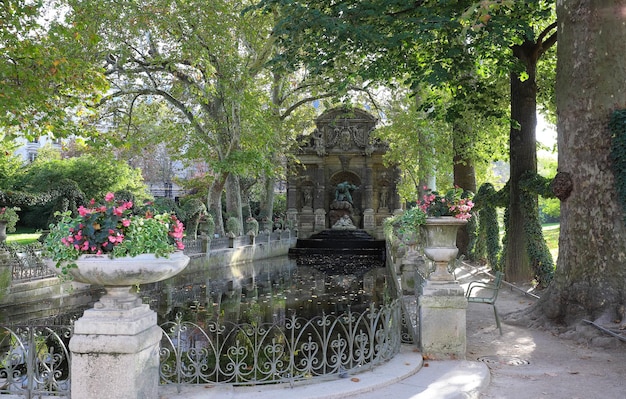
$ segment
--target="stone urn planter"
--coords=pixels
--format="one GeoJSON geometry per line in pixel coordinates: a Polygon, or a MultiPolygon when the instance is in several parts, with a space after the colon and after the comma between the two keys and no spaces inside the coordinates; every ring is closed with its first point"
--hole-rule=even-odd
{"type": "MultiPolygon", "coordinates": [[[[168,258],[147,254],[130,257],[121,257],[112,259],[105,255],[83,255],[75,262],[77,266],[67,269],[74,281],[105,286],[106,294],[74,324],[74,333],[68,345],[72,354],[71,373],[72,377],[71,397],[85,399],[100,399],[104,397],[122,399],[157,398],[159,382],[159,345],[163,332],[157,324],[157,316],[131,289],[133,285],[151,283],[167,279],[182,271],[191,259],[180,251],[170,254],[168,258]]],[[[47,265],[60,273],[51,260],[47,265]]]]}
{"type": "Polygon", "coordinates": [[[445,282],[454,280],[454,276],[448,271],[448,265],[450,261],[454,259],[458,253],[458,249],[456,245],[456,238],[458,229],[466,224],[468,220],[459,219],[452,216],[445,216],[441,217],[428,217],[423,227],[425,231],[426,241],[424,252],[427,257],[435,262],[435,271],[430,276],[428,280],[445,282]]]}
{"type": "MultiPolygon", "coordinates": [[[[141,284],[153,283],[167,279],[179,273],[188,265],[190,258],[181,251],[177,251],[166,257],[157,257],[153,254],[142,254],[132,257],[121,257],[112,259],[105,255],[86,254],[79,257],[75,262],[77,267],[68,268],[68,272],[75,281],[88,284],[105,286],[106,294],[93,307],[97,309],[107,308],[116,309],[128,309],[141,305],[141,299],[134,293],[130,292],[132,287],[141,284]]],[[[52,261],[47,265],[56,272],[59,272],[52,261]]]]}

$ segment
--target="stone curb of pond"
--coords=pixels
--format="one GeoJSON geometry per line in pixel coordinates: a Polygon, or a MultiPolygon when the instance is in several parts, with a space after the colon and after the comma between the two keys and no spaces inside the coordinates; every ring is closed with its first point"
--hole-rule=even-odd
{"type": "Polygon", "coordinates": [[[205,399],[218,397],[222,399],[241,399],[253,397],[257,399],[338,399],[342,398],[377,399],[382,395],[396,399],[459,399],[478,398],[481,391],[486,389],[490,381],[489,368],[482,362],[458,360],[442,361],[424,361],[420,353],[416,351],[415,347],[406,345],[393,359],[370,370],[330,381],[294,384],[293,388],[286,384],[278,386],[258,386],[242,387],[202,385],[182,387],[180,392],[176,392],[176,387],[160,386],[159,399],[205,399]]]}

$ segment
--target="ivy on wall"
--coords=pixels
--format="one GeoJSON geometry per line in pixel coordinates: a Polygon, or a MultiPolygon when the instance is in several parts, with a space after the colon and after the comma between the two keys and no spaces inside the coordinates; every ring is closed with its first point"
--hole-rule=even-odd
{"type": "Polygon", "coordinates": [[[616,187],[618,198],[624,214],[624,222],[626,222],[626,110],[615,110],[611,116],[609,123],[609,128],[611,135],[611,141],[610,156],[616,183],[616,187]]]}

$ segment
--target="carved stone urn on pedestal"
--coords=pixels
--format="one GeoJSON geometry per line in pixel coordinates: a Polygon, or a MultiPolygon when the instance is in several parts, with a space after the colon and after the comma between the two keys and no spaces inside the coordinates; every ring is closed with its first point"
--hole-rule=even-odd
{"type": "Polygon", "coordinates": [[[189,257],[180,252],[175,252],[167,258],[148,254],[110,259],[107,255],[82,255],[68,271],[74,281],[105,286],[106,294],[90,309],[86,310],[83,316],[75,322],[73,335],[69,344],[72,355],[71,373],[72,377],[71,397],[84,399],[99,399],[106,398],[127,399],[158,398],[159,372],[159,348],[162,332],[157,323],[157,315],[130,289],[135,285],[157,282],[173,276],[183,270],[189,262],[189,257]]]}
{"type": "Polygon", "coordinates": [[[452,216],[445,216],[441,217],[428,217],[423,227],[426,232],[426,245],[423,251],[427,257],[435,262],[435,271],[430,275],[429,280],[439,282],[447,282],[454,281],[454,277],[448,269],[449,262],[457,257],[458,251],[456,244],[456,238],[458,229],[466,224],[466,220],[456,218],[452,216]]]}

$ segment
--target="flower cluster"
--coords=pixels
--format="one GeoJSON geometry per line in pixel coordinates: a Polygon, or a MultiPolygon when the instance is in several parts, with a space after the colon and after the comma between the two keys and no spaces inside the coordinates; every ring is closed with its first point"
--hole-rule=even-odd
{"type": "Polygon", "coordinates": [[[453,216],[458,219],[467,220],[471,217],[471,210],[474,205],[470,197],[471,193],[465,191],[457,186],[451,189],[443,195],[424,186],[425,193],[420,201],[418,206],[426,215],[430,217],[453,216]]]}
{"type": "Polygon", "coordinates": [[[47,255],[56,261],[58,266],[61,262],[74,261],[82,254],[107,254],[112,257],[133,256],[148,253],[153,253],[157,256],[164,256],[175,251],[185,249],[182,241],[184,233],[184,225],[172,214],[167,213],[159,214],[154,214],[150,211],[135,211],[132,201],[116,201],[112,193],[108,193],[104,199],[104,204],[99,205],[92,199],[88,207],[79,206],[77,217],[72,218],[69,212],[61,214],[61,220],[58,224],[50,226],[51,230],[45,241],[45,247],[47,255]]]}

